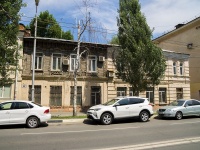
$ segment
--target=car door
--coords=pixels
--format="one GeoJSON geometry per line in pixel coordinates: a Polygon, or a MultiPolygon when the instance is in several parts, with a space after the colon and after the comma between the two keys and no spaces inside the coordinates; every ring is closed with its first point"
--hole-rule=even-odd
{"type": "Polygon", "coordinates": [[[129,100],[130,106],[129,104],[130,108],[129,111],[130,109],[130,116],[139,116],[139,114],[143,108],[143,103],[145,99],[139,98],[135,97],[137,98],[130,98],[129,100]]]}
{"type": "Polygon", "coordinates": [[[0,123],[1,125],[5,124],[9,124],[10,122],[10,111],[12,106],[12,102],[7,102],[0,104],[0,123]]]}
{"type": "Polygon", "coordinates": [[[119,100],[117,104],[117,106],[115,106],[115,113],[114,111],[115,118],[122,118],[129,117],[129,104],[128,106],[129,102],[128,98],[124,98],[124,99],[119,100]]]}
{"type": "Polygon", "coordinates": [[[192,100],[193,105],[194,109],[195,116],[196,115],[200,115],[200,101],[196,100],[192,100]]]}
{"type": "Polygon", "coordinates": [[[186,110],[185,108],[184,115],[189,116],[195,114],[195,107],[193,105],[192,100],[188,100],[187,102],[186,100],[185,106],[186,110]]]}
{"type": "Polygon", "coordinates": [[[29,106],[26,102],[14,102],[14,104],[13,108],[10,112],[10,123],[13,124],[22,123],[26,123],[26,118],[28,117],[30,109],[29,106]]]}

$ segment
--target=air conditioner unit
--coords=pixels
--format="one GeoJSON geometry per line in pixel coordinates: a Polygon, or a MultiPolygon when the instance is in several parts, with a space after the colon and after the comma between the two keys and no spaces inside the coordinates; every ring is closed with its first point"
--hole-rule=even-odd
{"type": "Polygon", "coordinates": [[[100,62],[104,62],[105,61],[105,57],[103,56],[99,56],[99,60],[100,62]]]}
{"type": "Polygon", "coordinates": [[[109,78],[113,78],[114,76],[114,72],[113,71],[109,71],[108,69],[107,75],[109,78]]]}
{"type": "Polygon", "coordinates": [[[63,59],[63,65],[69,65],[69,60],[67,59],[63,59]]]}

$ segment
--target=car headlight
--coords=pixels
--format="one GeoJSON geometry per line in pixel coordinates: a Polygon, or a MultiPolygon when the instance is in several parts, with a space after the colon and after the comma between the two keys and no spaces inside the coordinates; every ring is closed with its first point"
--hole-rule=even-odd
{"type": "Polygon", "coordinates": [[[168,109],[165,111],[170,112],[174,112],[176,111],[172,109],[168,109]]]}
{"type": "Polygon", "coordinates": [[[94,111],[98,111],[102,109],[101,108],[98,108],[94,109],[94,111]]]}

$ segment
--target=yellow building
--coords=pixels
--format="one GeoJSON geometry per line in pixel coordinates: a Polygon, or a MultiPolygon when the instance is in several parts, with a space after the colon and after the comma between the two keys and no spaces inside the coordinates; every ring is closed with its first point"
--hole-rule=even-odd
{"type": "Polygon", "coordinates": [[[197,18],[185,24],[179,24],[175,26],[176,28],[172,31],[161,36],[153,40],[157,45],[163,49],[171,50],[175,52],[182,53],[190,54],[189,63],[190,86],[191,90],[191,98],[198,99],[200,100],[200,17],[197,18]]]}

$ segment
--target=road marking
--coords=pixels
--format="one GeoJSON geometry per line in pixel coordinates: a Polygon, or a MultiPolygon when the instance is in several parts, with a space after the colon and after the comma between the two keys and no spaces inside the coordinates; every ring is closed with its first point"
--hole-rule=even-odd
{"type": "Polygon", "coordinates": [[[68,131],[54,132],[46,132],[32,133],[22,133],[19,135],[37,135],[52,134],[59,134],[63,133],[61,134],[66,133],[77,133],[92,132],[106,131],[119,130],[133,129],[140,128],[138,127],[128,127],[126,128],[117,128],[107,129],[93,130],[86,130],[72,131],[68,131]]]}
{"type": "Polygon", "coordinates": [[[177,123],[173,123],[170,125],[175,125],[186,124],[199,123],[200,121],[196,121],[194,122],[189,122],[177,123]]]}
{"type": "Polygon", "coordinates": [[[195,143],[200,142],[200,137],[193,137],[191,138],[187,138],[175,140],[171,140],[165,141],[155,142],[143,144],[139,144],[127,146],[117,147],[110,148],[96,149],[97,150],[137,150],[152,149],[163,147],[177,145],[184,144],[195,143]]]}

